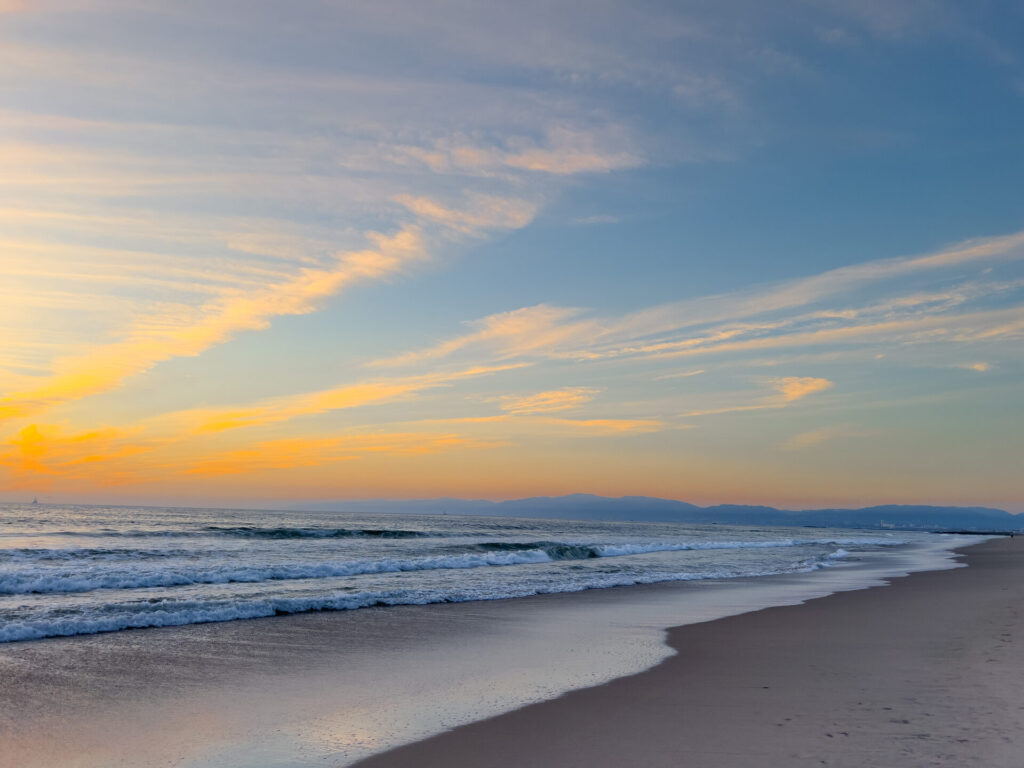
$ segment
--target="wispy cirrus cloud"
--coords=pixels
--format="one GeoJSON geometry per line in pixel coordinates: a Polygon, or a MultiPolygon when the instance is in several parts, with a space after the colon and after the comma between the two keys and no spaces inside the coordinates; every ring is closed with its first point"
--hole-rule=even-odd
{"type": "Polygon", "coordinates": [[[451,433],[423,432],[359,432],[336,436],[310,435],[246,442],[237,447],[184,452],[167,449],[168,441],[147,439],[135,432],[109,428],[81,433],[69,433],[55,425],[29,425],[0,448],[0,470],[7,471],[5,486],[35,491],[78,487],[82,485],[105,487],[152,483],[155,475],[215,477],[317,467],[369,457],[413,457],[462,450],[480,450],[501,447],[508,444],[501,440],[484,439],[451,433]]]}
{"type": "Polygon", "coordinates": [[[504,365],[478,366],[465,369],[389,379],[374,380],[355,384],[216,409],[195,409],[168,414],[155,420],[156,425],[174,425],[190,433],[211,433],[283,422],[302,417],[393,401],[411,397],[426,390],[449,386],[460,381],[525,367],[526,363],[504,365]]]}
{"type": "Polygon", "coordinates": [[[442,359],[462,350],[478,351],[482,348],[502,359],[536,353],[541,357],[572,342],[579,343],[601,332],[599,324],[592,320],[574,320],[582,313],[579,309],[538,305],[492,315],[472,323],[474,330],[427,348],[373,361],[370,366],[401,366],[442,359]]]}
{"type": "Polygon", "coordinates": [[[992,338],[1020,333],[1024,313],[1019,280],[974,278],[939,290],[921,290],[910,278],[944,281],[948,271],[1024,260],[1024,232],[1013,235],[963,243],[924,256],[883,260],[842,268],[775,286],[657,306],[616,317],[595,317],[578,308],[538,305],[496,314],[472,322],[470,331],[429,347],[374,361],[373,365],[414,365],[463,353],[504,359],[518,357],[587,360],[626,358],[666,359],[795,347],[867,343],[903,343],[924,340],[962,341],[968,338],[992,338]],[[856,298],[867,285],[875,294],[885,291],[890,296],[858,304],[856,298]],[[984,301],[1001,297],[1001,305],[993,308],[984,301]]]}
{"type": "Polygon", "coordinates": [[[184,474],[210,477],[278,470],[289,470],[355,460],[370,455],[403,456],[420,456],[458,450],[479,450],[504,446],[503,442],[481,440],[453,434],[411,433],[350,434],[342,437],[290,438],[257,442],[242,448],[214,453],[192,461],[181,470],[184,474]]]}
{"type": "Polygon", "coordinates": [[[555,417],[539,414],[502,413],[494,415],[421,419],[418,423],[434,425],[498,425],[509,430],[504,433],[509,435],[563,434],[587,436],[642,434],[662,431],[666,429],[688,429],[692,425],[678,424],[670,426],[663,420],[654,418],[577,418],[555,417]]]}
{"type": "Polygon", "coordinates": [[[655,377],[655,380],[659,381],[688,378],[700,375],[706,373],[706,369],[698,369],[694,370],[665,374],[655,377]]]}
{"type": "MultiPolygon", "coordinates": [[[[119,13],[150,6],[130,1],[41,0],[35,4],[4,0],[2,11],[46,12],[39,35],[19,37],[16,25],[0,34],[0,84],[12,95],[0,117],[5,188],[0,191],[0,218],[19,232],[0,245],[0,265],[11,279],[0,286],[0,323],[38,341],[33,360],[5,349],[0,419],[28,418],[50,407],[111,389],[167,359],[200,354],[245,332],[264,330],[277,317],[312,313],[349,286],[397,275],[458,237],[471,238],[526,226],[556,187],[570,176],[634,166],[646,161],[637,146],[635,121],[625,114],[579,109],[572,89],[554,83],[514,88],[452,76],[450,66],[426,67],[399,62],[389,71],[367,71],[363,56],[341,55],[335,37],[304,40],[286,60],[240,54],[230,43],[239,28],[238,19],[211,5],[198,17],[171,5],[149,14],[119,13]],[[89,322],[62,323],[63,343],[54,347],[39,376],[42,338],[53,304],[68,312],[77,301],[89,305],[89,322]],[[221,29],[226,44],[213,56],[206,48],[185,53],[177,47],[188,38],[158,34],[167,17],[197,33],[221,29]],[[116,17],[153,45],[92,45],[93,33],[102,34],[116,17]],[[71,43],[58,32],[72,10],[78,32],[71,43]],[[28,109],[19,97],[52,96],[28,109]],[[357,244],[361,231],[371,241],[368,248],[357,244]],[[218,113],[223,104],[231,104],[230,118],[218,113]],[[329,50],[329,63],[312,54],[329,50]]],[[[321,10],[360,41],[388,39],[411,31],[372,11],[321,10]]],[[[276,29],[269,3],[255,2],[242,27],[276,29]]],[[[521,49],[494,41],[480,51],[492,57],[521,49]]],[[[454,51],[442,45],[435,61],[451,60],[454,51]]],[[[275,35],[275,46],[294,45],[287,35],[275,35]]]]}
{"type": "Polygon", "coordinates": [[[611,148],[623,143],[620,136],[617,140],[580,130],[555,129],[549,132],[542,142],[518,137],[511,138],[505,146],[477,146],[467,143],[454,143],[449,139],[439,140],[431,147],[407,146],[395,148],[398,155],[420,162],[436,172],[458,172],[476,174],[490,174],[513,171],[524,171],[555,176],[565,176],[589,173],[605,173],[644,165],[645,158],[636,151],[611,148]]]}
{"type": "Polygon", "coordinates": [[[394,200],[422,219],[433,222],[465,234],[478,234],[497,229],[517,229],[526,226],[533,218],[536,212],[537,205],[524,200],[510,199],[488,195],[476,195],[471,197],[464,209],[449,208],[436,200],[425,196],[397,195],[394,200]]]}
{"type": "Polygon", "coordinates": [[[666,424],[662,420],[654,419],[604,418],[594,419],[587,419],[549,418],[543,420],[545,423],[577,430],[600,434],[634,434],[658,432],[666,428],[666,424]]]}
{"type": "MultiPolygon", "coordinates": [[[[150,482],[155,475],[180,472],[211,476],[314,466],[375,454],[398,456],[432,453],[457,448],[492,447],[506,444],[499,438],[480,439],[451,433],[367,433],[353,432],[327,437],[321,435],[250,441],[242,447],[203,453],[201,446],[208,440],[241,429],[263,427],[304,417],[408,399],[423,391],[450,386],[460,381],[525,367],[523,362],[360,383],[313,392],[217,408],[195,409],[164,414],[128,427],[109,427],[71,434],[59,425],[29,424],[0,448],[0,466],[9,470],[11,482],[27,488],[30,481],[49,488],[49,478],[69,483],[87,480],[98,485],[119,485],[150,482]],[[204,455],[200,461],[186,458],[197,451],[204,455]]],[[[598,429],[615,429],[614,425],[594,425],[598,429]]]]}
{"type": "Polygon", "coordinates": [[[229,292],[218,300],[208,303],[186,317],[142,317],[135,321],[123,340],[91,348],[86,352],[55,361],[53,374],[35,387],[0,398],[0,420],[26,417],[54,405],[109,390],[128,378],[170,358],[197,355],[241,332],[264,329],[274,317],[305,314],[314,311],[320,303],[351,284],[393,274],[424,257],[423,243],[417,229],[408,228],[390,236],[370,233],[372,248],[339,254],[329,267],[321,269],[303,268],[294,278],[253,293],[229,292]]]}
{"type": "Polygon", "coordinates": [[[594,387],[566,387],[555,390],[549,390],[525,396],[507,396],[500,399],[500,406],[503,411],[514,414],[528,414],[547,413],[577,408],[591,401],[600,390],[594,387]]]}
{"type": "Polygon", "coordinates": [[[827,379],[816,377],[779,377],[766,382],[777,394],[761,398],[755,402],[729,405],[722,407],[691,411],[684,414],[685,418],[731,413],[784,408],[810,395],[828,390],[834,386],[834,382],[827,379]]]}
{"type": "Polygon", "coordinates": [[[772,386],[777,390],[785,403],[790,403],[815,393],[824,391],[833,387],[834,383],[824,378],[810,377],[782,377],[771,381],[772,386]]]}
{"type": "Polygon", "coordinates": [[[106,428],[84,432],[70,433],[60,426],[32,424],[22,429],[0,447],[0,466],[9,470],[9,485],[18,488],[31,488],[48,487],[54,480],[69,481],[82,480],[104,475],[106,466],[154,450],[155,443],[140,438],[137,430],[106,428]]]}

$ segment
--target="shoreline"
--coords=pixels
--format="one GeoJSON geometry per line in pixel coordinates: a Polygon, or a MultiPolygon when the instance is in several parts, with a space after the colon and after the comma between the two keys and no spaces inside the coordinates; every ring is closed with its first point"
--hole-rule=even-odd
{"type": "Polygon", "coordinates": [[[888,553],[812,573],[710,582],[675,582],[478,602],[362,609],[36,640],[0,645],[0,739],[9,746],[0,764],[26,768],[70,764],[85,766],[129,765],[139,768],[176,762],[220,768],[297,768],[324,763],[340,766],[439,734],[458,732],[464,725],[625,679],[652,669],[673,654],[670,626],[718,620],[771,606],[796,605],[822,596],[879,585],[917,568],[955,568],[949,548],[936,539],[930,548],[888,553]],[[110,722],[123,723],[118,741],[108,739],[110,722]]]}
{"type": "Polygon", "coordinates": [[[1019,537],[992,540],[956,550],[970,567],[953,570],[917,572],[895,580],[884,589],[869,588],[833,594],[798,605],[774,607],[668,630],[667,642],[676,653],[651,669],[455,729],[356,763],[359,768],[439,767],[509,768],[527,763],[537,766],[631,765],[644,767],[761,768],[766,765],[894,766],[899,765],[1017,767],[1024,747],[1024,644],[1014,641],[1024,635],[1024,540],[1019,537]]]}

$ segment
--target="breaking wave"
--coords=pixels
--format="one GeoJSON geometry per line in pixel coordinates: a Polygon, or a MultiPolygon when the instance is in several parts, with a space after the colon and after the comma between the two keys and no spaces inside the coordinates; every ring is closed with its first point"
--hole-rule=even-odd
{"type": "Polygon", "coordinates": [[[507,599],[541,594],[562,593],[667,582],[766,576],[810,572],[830,565],[822,560],[804,560],[789,567],[755,572],[711,571],[645,575],[609,574],[567,582],[500,589],[407,590],[339,592],[316,596],[221,600],[141,600],[112,603],[68,615],[67,611],[48,610],[27,620],[12,619],[0,626],[0,643],[151,627],[164,627],[326,611],[345,611],[363,608],[507,599]]]}
{"type": "MultiPolygon", "coordinates": [[[[330,578],[403,572],[500,567],[692,550],[741,549],[762,549],[817,545],[851,545],[856,539],[783,539],[763,541],[738,541],[674,543],[585,544],[560,542],[485,542],[453,547],[461,553],[418,557],[305,563],[278,563],[266,565],[230,564],[152,566],[148,564],[111,567],[105,562],[89,567],[56,567],[45,563],[36,568],[20,567],[0,569],[0,594],[44,594],[85,592],[102,589],[128,589],[182,586],[196,584],[217,584],[330,578]]],[[[110,559],[124,559],[130,550],[109,550],[110,559]]],[[[89,550],[94,558],[106,562],[103,551],[89,550]]],[[[178,552],[182,550],[147,550],[139,554],[178,552]]],[[[831,557],[845,557],[845,550],[838,550],[831,557]]],[[[50,558],[56,550],[41,550],[50,558]]]]}

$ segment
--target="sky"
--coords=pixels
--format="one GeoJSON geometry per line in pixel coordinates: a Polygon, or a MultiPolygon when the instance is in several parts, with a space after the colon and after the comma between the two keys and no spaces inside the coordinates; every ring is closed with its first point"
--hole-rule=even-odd
{"type": "Polygon", "coordinates": [[[330,499],[462,497],[494,499],[579,492],[670,497],[697,503],[760,503],[797,508],[899,503],[986,505],[1024,512],[1024,54],[1024,6],[1011,2],[916,0],[644,1],[300,0],[0,0],[0,499],[230,506],[330,499]]]}

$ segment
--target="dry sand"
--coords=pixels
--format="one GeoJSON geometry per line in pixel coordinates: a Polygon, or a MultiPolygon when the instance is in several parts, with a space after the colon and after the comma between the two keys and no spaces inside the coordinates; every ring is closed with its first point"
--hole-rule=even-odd
{"type": "Polygon", "coordinates": [[[651,670],[473,724],[364,760],[359,768],[486,768],[627,766],[641,768],[772,768],[778,766],[974,766],[1017,768],[1024,766],[1024,537],[991,541],[966,549],[969,568],[916,574],[895,580],[891,586],[838,594],[796,606],[775,608],[670,630],[669,642],[679,653],[651,670]]]}

